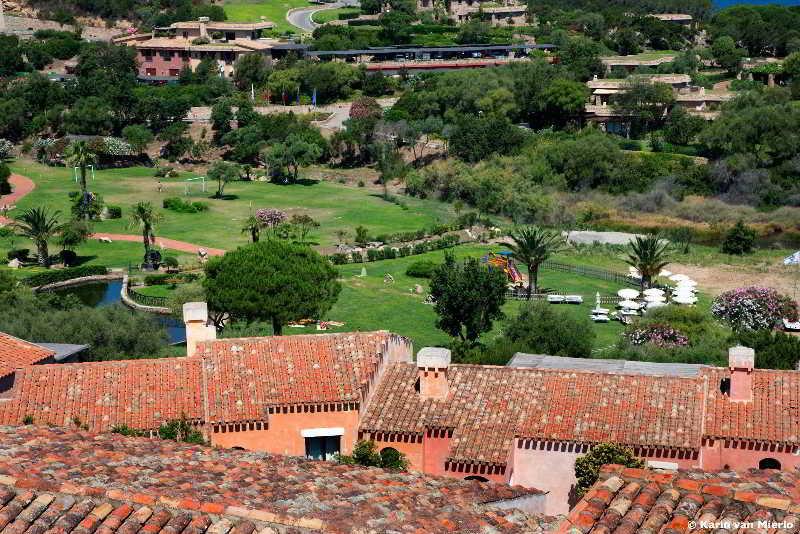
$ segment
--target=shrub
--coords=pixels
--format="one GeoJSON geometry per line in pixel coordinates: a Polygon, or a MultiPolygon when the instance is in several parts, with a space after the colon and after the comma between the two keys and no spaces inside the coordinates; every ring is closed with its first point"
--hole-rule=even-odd
{"type": "Polygon", "coordinates": [[[352,261],[354,263],[362,263],[364,262],[364,258],[361,252],[355,251],[351,253],[352,261]]]}
{"type": "Polygon", "coordinates": [[[21,262],[28,261],[30,249],[24,248],[26,249],[12,249],[7,252],[7,257],[9,261],[17,259],[21,262]]]}
{"type": "Polygon", "coordinates": [[[188,202],[178,197],[168,197],[163,200],[162,204],[163,208],[171,210],[180,213],[196,213],[206,211],[209,209],[208,204],[201,202],[188,202]]]}
{"type": "Polygon", "coordinates": [[[178,259],[173,256],[168,256],[164,258],[163,257],[162,263],[166,266],[170,268],[177,268],[179,265],[178,259]]]}
{"type": "Polygon", "coordinates": [[[399,256],[404,257],[408,256],[412,254],[412,248],[409,246],[404,246],[399,248],[399,256]]]}
{"type": "Polygon", "coordinates": [[[62,262],[65,266],[69,266],[75,264],[77,260],[77,255],[75,251],[71,250],[65,250],[60,251],[59,255],[62,262]]]}
{"type": "Polygon", "coordinates": [[[376,446],[374,441],[359,440],[354,446],[352,455],[338,455],[338,462],[347,465],[358,465],[372,467],[380,467],[385,469],[406,470],[409,465],[404,454],[391,447],[385,448],[379,452],[375,450],[376,446]]]}
{"type": "Polygon", "coordinates": [[[435,262],[428,260],[419,260],[421,261],[416,261],[410,264],[406,270],[406,275],[411,277],[420,278],[431,278],[432,275],[437,266],[435,262]]]}
{"type": "Polygon", "coordinates": [[[37,287],[68,280],[89,276],[104,275],[108,273],[108,269],[104,266],[93,265],[89,266],[84,266],[74,267],[57,270],[51,270],[31,275],[24,280],[25,284],[32,287],[37,287]]]}
{"type": "Polygon", "coordinates": [[[752,252],[757,235],[755,230],[744,224],[741,219],[727,232],[721,248],[722,252],[727,254],[738,255],[746,254],[752,252]]]}
{"type": "Polygon", "coordinates": [[[797,369],[797,365],[800,358],[800,338],[780,332],[772,332],[768,330],[760,330],[758,331],[745,331],[740,333],[737,340],[740,344],[754,349],[756,357],[755,363],[757,368],[793,370],[797,369]]]}
{"type": "Polygon", "coordinates": [[[412,251],[414,255],[422,254],[428,251],[428,247],[427,243],[423,242],[422,242],[414,244],[412,251]]]}
{"type": "Polygon", "coordinates": [[[384,247],[382,250],[384,260],[385,259],[394,259],[397,257],[397,253],[395,249],[391,247],[384,247]]]}
{"type": "Polygon", "coordinates": [[[348,255],[341,253],[334,253],[330,258],[331,262],[335,265],[338,265],[347,264],[349,261],[348,255]]]}
{"type": "Polygon", "coordinates": [[[635,456],[632,450],[624,446],[613,443],[604,443],[594,446],[589,453],[576,459],[575,464],[575,474],[577,481],[576,489],[578,497],[582,496],[594,485],[598,478],[600,469],[603,465],[612,464],[617,464],[633,468],[639,468],[644,467],[644,462],[635,456]]]}
{"type": "Polygon", "coordinates": [[[522,308],[518,316],[511,320],[507,326],[505,336],[508,340],[520,346],[522,350],[535,353],[571,357],[590,357],[595,335],[590,320],[584,317],[578,318],[574,317],[566,310],[555,307],[545,302],[534,302],[522,308]]]}
{"type": "Polygon", "coordinates": [[[370,262],[384,259],[383,250],[379,249],[367,249],[367,258],[370,262]]]}
{"type": "Polygon", "coordinates": [[[781,295],[771,288],[753,286],[735,289],[721,294],[714,299],[711,309],[713,315],[728,322],[734,330],[749,330],[772,329],[781,324],[783,317],[793,321],[797,320],[798,313],[797,304],[787,296],[781,295]]]}
{"type": "Polygon", "coordinates": [[[108,205],[107,208],[108,219],[120,219],[122,216],[122,207],[113,205],[108,205]]]}
{"type": "Polygon", "coordinates": [[[689,340],[686,335],[668,325],[662,324],[652,324],[642,327],[638,327],[630,329],[624,334],[628,341],[633,345],[653,344],[659,347],[677,347],[689,345],[689,340]]]}
{"type": "Polygon", "coordinates": [[[185,273],[165,273],[151,274],[144,277],[144,284],[147,286],[162,285],[169,285],[196,281],[199,277],[198,273],[187,272],[185,273]]]}

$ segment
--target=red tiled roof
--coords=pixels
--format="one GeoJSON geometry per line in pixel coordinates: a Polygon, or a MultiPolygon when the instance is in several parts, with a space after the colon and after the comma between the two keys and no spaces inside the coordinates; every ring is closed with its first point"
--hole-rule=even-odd
{"type": "Polygon", "coordinates": [[[689,531],[689,521],[696,521],[692,532],[714,532],[737,533],[770,532],[783,533],[796,532],[800,521],[800,484],[795,473],[754,469],[738,473],[732,472],[711,473],[698,470],[680,470],[676,472],[660,472],[643,469],[630,469],[615,464],[602,467],[599,480],[573,509],[556,531],[560,534],[602,533],[629,534],[644,532],[675,534],[689,531]],[[785,522],[793,526],[784,531],[767,528],[723,528],[720,523],[736,524],[746,521],[785,522]]]}
{"type": "Polygon", "coordinates": [[[385,348],[390,341],[407,342],[404,338],[385,332],[370,332],[220,340],[199,344],[197,356],[190,358],[131,360],[97,363],[61,364],[31,367],[19,372],[8,399],[0,400],[0,424],[20,424],[27,415],[40,424],[68,425],[75,417],[94,431],[104,431],[115,425],[124,424],[136,429],[154,429],[167,420],[184,417],[190,420],[209,423],[266,420],[268,407],[274,406],[363,401],[371,380],[377,371],[385,348]]]}
{"type": "Polygon", "coordinates": [[[272,455],[183,444],[156,439],[128,438],[112,434],[101,435],[30,426],[14,428],[0,427],[0,502],[11,497],[13,506],[0,509],[0,531],[3,519],[15,525],[12,532],[23,532],[36,520],[39,528],[27,532],[43,533],[53,523],[66,529],[50,532],[87,534],[103,523],[109,529],[99,528],[96,533],[179,533],[250,534],[254,531],[271,532],[490,532],[527,533],[548,531],[540,526],[541,520],[518,511],[493,508],[489,503],[519,498],[537,498],[538,490],[405,472],[397,472],[272,455]],[[190,520],[198,528],[182,530],[190,520]],[[89,513],[94,508],[104,507],[103,513],[89,513]],[[176,524],[174,531],[163,525],[176,524]],[[74,526],[85,517],[82,527],[74,526]]]}
{"type": "Polygon", "coordinates": [[[732,402],[727,395],[722,393],[720,385],[722,378],[730,378],[730,370],[722,368],[710,368],[702,370],[702,375],[708,377],[708,390],[704,428],[704,435],[714,438],[732,438],[782,443],[800,441],[800,372],[754,369],[752,376],[754,393],[752,402],[732,402]]]}
{"type": "Polygon", "coordinates": [[[369,381],[377,370],[387,343],[391,337],[400,337],[386,332],[323,334],[220,340],[199,344],[197,354],[203,358],[208,407],[206,422],[228,422],[262,420],[267,419],[266,409],[271,406],[341,402],[361,402],[366,394],[369,381]]]}
{"type": "Polygon", "coordinates": [[[426,428],[447,428],[453,430],[450,460],[462,462],[505,464],[515,436],[547,440],[593,442],[614,441],[625,444],[688,448],[698,448],[701,440],[704,380],[669,376],[655,376],[466,365],[451,365],[448,371],[450,395],[446,400],[421,400],[414,386],[417,378],[415,364],[393,364],[386,372],[359,427],[365,432],[423,433],[426,428]]]}
{"type": "Polygon", "coordinates": [[[38,424],[69,425],[76,420],[94,430],[106,430],[115,425],[124,425],[140,429],[157,428],[162,422],[183,417],[197,421],[202,419],[201,365],[199,359],[181,358],[170,358],[93,363],[55,364],[29,367],[18,372],[9,399],[0,401],[0,424],[19,424],[29,415],[38,424]]]}
{"type": "Polygon", "coordinates": [[[25,367],[36,364],[53,356],[54,352],[38,345],[25,341],[4,333],[0,332],[0,378],[14,373],[16,368],[25,367]]]}

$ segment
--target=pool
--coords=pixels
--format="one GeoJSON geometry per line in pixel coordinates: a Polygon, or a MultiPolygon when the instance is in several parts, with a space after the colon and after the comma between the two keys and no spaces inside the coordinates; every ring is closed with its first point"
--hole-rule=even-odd
{"type": "MultiPolygon", "coordinates": [[[[54,292],[60,295],[75,295],[84,305],[95,308],[121,303],[122,280],[114,280],[106,282],[92,282],[62,289],[54,292]]],[[[156,315],[152,315],[153,319],[163,325],[166,329],[170,344],[184,343],[186,338],[185,326],[174,318],[156,315]]]]}

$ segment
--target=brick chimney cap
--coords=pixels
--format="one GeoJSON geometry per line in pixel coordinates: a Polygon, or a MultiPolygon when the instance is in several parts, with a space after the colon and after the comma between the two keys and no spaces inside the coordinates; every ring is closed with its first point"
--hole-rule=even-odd
{"type": "Polygon", "coordinates": [[[451,351],[448,349],[440,347],[423,347],[417,354],[417,366],[421,368],[431,368],[444,369],[450,366],[451,360],[451,351]]]}
{"type": "Polygon", "coordinates": [[[206,323],[208,319],[208,307],[206,302],[188,302],[183,305],[183,318],[185,323],[198,322],[206,323]]]}
{"type": "Polygon", "coordinates": [[[742,369],[753,370],[755,363],[755,353],[754,349],[747,347],[738,345],[730,348],[728,353],[729,359],[729,369],[742,369]]]}

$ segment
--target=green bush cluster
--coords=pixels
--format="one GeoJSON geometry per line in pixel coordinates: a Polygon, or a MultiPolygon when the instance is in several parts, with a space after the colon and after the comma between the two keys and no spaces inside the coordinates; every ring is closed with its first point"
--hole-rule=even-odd
{"type": "Polygon", "coordinates": [[[425,242],[418,242],[412,246],[375,248],[366,250],[366,258],[361,252],[355,251],[349,254],[337,253],[328,257],[333,264],[338,265],[349,263],[356,263],[371,262],[400,257],[423,254],[427,252],[446,249],[456,246],[459,242],[459,237],[456,235],[447,235],[437,239],[425,242]]]}
{"type": "Polygon", "coordinates": [[[163,208],[180,213],[196,213],[208,211],[209,207],[207,203],[195,201],[196,202],[189,202],[177,197],[168,197],[163,200],[162,204],[163,208]]]}
{"type": "Polygon", "coordinates": [[[164,273],[152,274],[145,276],[144,283],[146,286],[165,285],[169,285],[181,283],[186,283],[196,281],[199,277],[198,273],[189,272],[184,273],[164,273]]]}
{"type": "Polygon", "coordinates": [[[429,260],[422,260],[411,263],[407,268],[405,274],[408,276],[418,278],[431,278],[434,270],[438,264],[429,260]]]}
{"type": "Polygon", "coordinates": [[[122,216],[122,209],[120,206],[112,205],[107,205],[106,207],[108,219],[120,219],[122,216]]]}
{"type": "Polygon", "coordinates": [[[58,282],[84,277],[102,275],[108,274],[108,268],[104,266],[92,265],[86,266],[73,267],[56,270],[50,270],[43,272],[34,274],[24,279],[25,284],[32,287],[38,287],[58,282]]]}

